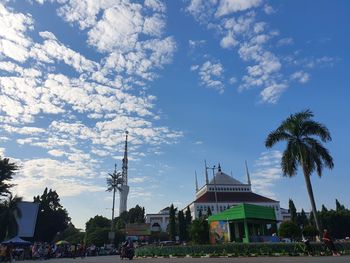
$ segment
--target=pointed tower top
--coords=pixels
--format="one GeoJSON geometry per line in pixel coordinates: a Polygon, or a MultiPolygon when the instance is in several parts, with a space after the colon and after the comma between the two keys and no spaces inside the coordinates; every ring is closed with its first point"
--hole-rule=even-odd
{"type": "Polygon", "coordinates": [[[205,176],[206,184],[209,184],[208,174],[207,169],[208,169],[207,164],[205,159],[205,176]]]}
{"type": "Polygon", "coordinates": [[[198,183],[196,169],[195,171],[195,181],[196,193],[197,193],[199,188],[198,187],[198,183]]]}
{"type": "Polygon", "coordinates": [[[251,184],[250,176],[248,168],[247,161],[245,161],[246,171],[247,178],[247,182],[250,186],[251,184]]]}
{"type": "Polygon", "coordinates": [[[222,172],[220,162],[218,165],[218,172],[222,172]]]}
{"type": "Polygon", "coordinates": [[[128,133],[130,133],[126,130],[125,132],[126,136],[125,143],[124,156],[122,162],[122,173],[125,184],[126,186],[128,183],[128,157],[127,153],[128,149],[128,133]]]}

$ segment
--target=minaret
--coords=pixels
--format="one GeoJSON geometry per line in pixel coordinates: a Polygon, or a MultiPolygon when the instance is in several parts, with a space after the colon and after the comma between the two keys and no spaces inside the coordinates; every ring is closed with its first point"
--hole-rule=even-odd
{"type": "Polygon", "coordinates": [[[245,161],[246,170],[247,180],[248,185],[251,185],[250,175],[248,169],[247,161],[245,161]]]}
{"type": "Polygon", "coordinates": [[[207,186],[209,183],[208,175],[207,168],[208,170],[207,164],[205,159],[205,179],[207,186]]]}
{"type": "Polygon", "coordinates": [[[199,187],[198,189],[198,185],[197,174],[195,170],[195,180],[196,192],[197,194],[199,187]]]}
{"type": "Polygon", "coordinates": [[[124,212],[127,211],[127,199],[129,191],[128,180],[128,162],[127,151],[128,135],[128,131],[126,131],[125,134],[126,134],[125,145],[124,153],[124,157],[122,161],[122,175],[123,181],[121,186],[120,187],[120,192],[119,190],[120,196],[120,202],[119,211],[119,215],[124,212]]]}

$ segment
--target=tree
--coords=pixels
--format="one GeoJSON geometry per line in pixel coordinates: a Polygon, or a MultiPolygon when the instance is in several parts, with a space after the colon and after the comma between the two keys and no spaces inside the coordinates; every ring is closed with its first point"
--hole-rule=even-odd
{"type": "Polygon", "coordinates": [[[299,228],[296,224],[291,221],[285,221],[283,222],[282,222],[279,228],[279,234],[281,237],[288,238],[295,240],[299,239],[301,235],[301,232],[299,228]]]}
{"type": "Polygon", "coordinates": [[[176,231],[176,222],[175,215],[176,211],[173,205],[174,204],[171,204],[169,212],[169,223],[168,227],[169,237],[171,240],[175,241],[176,231]]]}
{"type": "Polygon", "coordinates": [[[145,211],[144,207],[142,207],[138,205],[134,206],[136,207],[130,209],[128,212],[128,223],[145,223],[145,211]]]}
{"type": "Polygon", "coordinates": [[[192,240],[195,244],[207,244],[209,241],[209,226],[207,220],[203,219],[204,218],[194,219],[191,225],[190,232],[192,240]]]}
{"type": "MultiPolygon", "coordinates": [[[[93,244],[97,246],[102,246],[107,243],[109,243],[108,234],[109,231],[110,233],[111,220],[105,217],[98,215],[94,217],[89,219],[86,223],[85,234],[86,232],[86,243],[89,245],[93,244]]],[[[115,234],[114,244],[117,245],[122,241],[123,241],[125,236],[122,232],[118,230],[114,230],[115,234]]]]}
{"type": "Polygon", "coordinates": [[[69,223],[68,227],[62,232],[58,233],[55,238],[55,241],[64,240],[69,242],[73,244],[77,244],[83,242],[84,242],[85,237],[85,233],[83,232],[79,229],[75,228],[75,226],[71,223],[69,223]]]}
{"type": "Polygon", "coordinates": [[[310,178],[311,174],[315,171],[319,177],[321,177],[323,168],[327,167],[331,170],[334,166],[333,159],[329,152],[329,151],[321,144],[331,140],[331,136],[329,130],[322,124],[312,120],[313,114],[310,110],[305,110],[291,115],[285,120],[281,124],[277,129],[269,134],[265,142],[265,147],[270,148],[280,141],[287,141],[287,146],[283,153],[281,161],[281,165],[284,176],[292,177],[297,174],[298,166],[300,165],[302,169],[312,209],[316,227],[321,234],[318,218],[315,199],[310,178]]]}
{"type": "Polygon", "coordinates": [[[85,224],[86,228],[85,227],[86,232],[88,232],[93,229],[96,228],[106,228],[110,227],[111,223],[109,219],[105,217],[98,215],[97,215],[94,217],[89,219],[85,224]]]}
{"type": "Polygon", "coordinates": [[[185,241],[186,239],[186,235],[187,237],[186,233],[187,229],[186,228],[186,223],[184,214],[182,210],[181,209],[178,213],[178,226],[179,230],[178,231],[179,235],[179,239],[182,241],[185,241]]]}
{"type": "Polygon", "coordinates": [[[336,211],[339,211],[337,212],[344,210],[345,210],[345,206],[341,204],[340,203],[337,198],[336,201],[336,211]]]}
{"type": "Polygon", "coordinates": [[[304,227],[306,227],[309,223],[309,221],[304,210],[302,209],[301,213],[299,214],[298,214],[297,218],[296,222],[297,220],[297,225],[298,225],[300,229],[304,229],[304,227]]]}
{"type": "Polygon", "coordinates": [[[321,211],[322,212],[328,212],[328,209],[324,206],[326,205],[322,204],[321,211]]]}
{"type": "Polygon", "coordinates": [[[314,237],[318,235],[318,231],[317,230],[314,226],[308,225],[309,226],[305,226],[302,233],[303,233],[304,237],[308,239],[314,240],[314,237]]]}
{"type": "Polygon", "coordinates": [[[291,220],[293,223],[297,223],[297,212],[296,208],[292,199],[289,199],[289,211],[291,216],[291,220]]]}
{"type": "Polygon", "coordinates": [[[112,231],[113,233],[114,227],[114,217],[115,199],[115,194],[118,189],[120,189],[119,187],[123,182],[123,177],[121,172],[117,172],[116,170],[116,166],[115,164],[115,169],[113,173],[114,174],[107,174],[110,176],[106,181],[108,187],[106,191],[113,192],[112,211],[111,232],[112,231]]]}
{"type": "Polygon", "coordinates": [[[19,208],[18,207],[18,203],[23,200],[21,199],[23,198],[15,196],[13,197],[10,193],[8,197],[5,201],[4,201],[1,207],[0,214],[0,241],[11,238],[17,235],[18,231],[18,225],[16,219],[16,217],[22,217],[21,212],[19,208]]]}
{"type": "Polygon", "coordinates": [[[190,230],[192,219],[191,212],[189,208],[189,206],[188,206],[185,213],[186,230],[186,240],[187,242],[190,238],[190,230]]]}
{"type": "Polygon", "coordinates": [[[0,197],[2,196],[6,196],[10,194],[10,188],[13,186],[15,186],[8,181],[11,181],[13,179],[13,175],[15,174],[18,169],[18,167],[15,163],[11,163],[9,159],[7,158],[2,159],[0,156],[0,197]]]}
{"type": "Polygon", "coordinates": [[[35,230],[34,241],[40,241],[51,242],[54,238],[58,232],[64,231],[68,226],[70,222],[70,218],[67,212],[60,203],[60,198],[56,191],[51,190],[53,189],[48,190],[46,187],[42,195],[34,197],[34,202],[39,203],[39,210],[35,230]]]}
{"type": "Polygon", "coordinates": [[[207,216],[208,217],[212,215],[212,212],[209,206],[208,205],[207,216]]]}

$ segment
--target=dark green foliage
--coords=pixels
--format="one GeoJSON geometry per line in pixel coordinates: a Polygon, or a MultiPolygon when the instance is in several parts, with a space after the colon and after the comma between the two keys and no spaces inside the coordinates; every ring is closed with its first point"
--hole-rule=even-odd
{"type": "Polygon", "coordinates": [[[301,232],[299,228],[296,224],[291,221],[286,221],[282,222],[279,228],[279,236],[286,238],[289,238],[293,240],[297,240],[300,239],[301,235],[301,232]]]}
{"type": "Polygon", "coordinates": [[[94,217],[89,219],[86,223],[86,232],[93,230],[91,229],[100,228],[106,228],[110,227],[112,221],[107,218],[99,215],[97,215],[94,217]]]}
{"type": "Polygon", "coordinates": [[[10,195],[1,203],[0,204],[0,241],[11,238],[17,235],[18,229],[17,220],[16,222],[15,214],[17,217],[21,217],[21,212],[18,207],[18,201],[19,203],[22,199],[22,198],[15,196],[13,198],[12,194],[8,194],[10,195]]]}
{"type": "Polygon", "coordinates": [[[318,235],[318,231],[317,230],[314,226],[309,225],[304,227],[303,232],[302,232],[304,237],[310,240],[314,240],[315,236],[318,235]]]}
{"type": "Polygon", "coordinates": [[[310,212],[309,221],[309,225],[316,227],[315,221],[314,218],[315,218],[312,211],[310,212]]]}
{"type": "Polygon", "coordinates": [[[138,205],[134,206],[136,207],[130,209],[128,212],[128,223],[145,223],[145,212],[144,207],[142,207],[138,205]]]}
{"type": "Polygon", "coordinates": [[[320,211],[319,216],[322,227],[328,229],[330,233],[333,238],[344,238],[348,236],[350,236],[350,210],[345,209],[343,210],[337,211],[333,210],[325,211],[320,211]]]}
{"type": "Polygon", "coordinates": [[[209,226],[207,220],[203,219],[204,218],[200,218],[192,221],[191,227],[190,230],[191,240],[196,244],[207,244],[209,241],[209,226]]]}
{"type": "Polygon", "coordinates": [[[203,214],[201,209],[200,209],[198,214],[198,218],[201,218],[199,219],[203,218],[203,214]]]}
{"type": "Polygon", "coordinates": [[[85,233],[76,228],[75,227],[72,223],[69,223],[68,227],[62,232],[58,233],[55,238],[55,241],[64,240],[69,242],[73,244],[83,243],[85,238],[85,233]]]}
{"type": "Polygon", "coordinates": [[[208,217],[212,215],[212,212],[209,205],[208,207],[207,213],[207,217],[208,217]]]}
{"type": "Polygon", "coordinates": [[[276,143],[284,141],[287,145],[282,155],[281,163],[281,167],[284,175],[289,177],[296,176],[299,165],[302,169],[307,189],[311,204],[316,226],[320,233],[319,221],[318,223],[316,205],[313,193],[310,177],[313,172],[316,172],[318,176],[322,177],[322,172],[324,167],[331,169],[334,167],[333,159],[328,150],[321,144],[331,140],[331,136],[329,131],[324,125],[313,120],[313,113],[309,110],[305,110],[291,115],[285,120],[281,124],[277,129],[269,134],[265,142],[265,147],[270,148],[276,144],[276,143]]]}
{"type": "Polygon", "coordinates": [[[16,172],[18,170],[18,166],[14,163],[11,163],[9,159],[7,158],[2,159],[0,156],[0,197],[2,196],[6,196],[10,194],[10,188],[14,185],[9,182],[13,179],[13,176],[16,172]]]}
{"type": "Polygon", "coordinates": [[[49,190],[45,187],[44,193],[40,196],[34,197],[34,202],[39,203],[39,210],[36,225],[34,239],[36,241],[40,241],[51,242],[54,238],[58,232],[64,231],[68,226],[70,222],[70,219],[66,210],[62,206],[58,195],[55,191],[49,190]]]}
{"type": "Polygon", "coordinates": [[[187,207],[185,214],[186,231],[186,235],[185,240],[188,241],[190,240],[190,230],[192,219],[191,213],[189,207],[187,207]]]}
{"type": "Polygon", "coordinates": [[[125,228],[125,224],[142,223],[145,223],[145,208],[138,205],[137,205],[133,208],[132,208],[128,211],[126,211],[122,212],[120,216],[116,218],[115,217],[115,221],[116,229],[123,229],[125,228]]]}
{"type": "Polygon", "coordinates": [[[340,203],[337,198],[336,200],[336,211],[338,212],[344,210],[346,210],[345,206],[341,204],[340,203]]]}
{"type": "Polygon", "coordinates": [[[322,205],[321,210],[321,212],[326,212],[329,210],[324,206],[326,205],[322,205]]]}
{"type": "MultiPolygon", "coordinates": [[[[174,256],[182,256],[189,255],[194,257],[207,256],[205,255],[214,256],[227,256],[231,257],[260,255],[261,256],[276,256],[280,255],[284,256],[289,255],[293,256],[300,255],[307,255],[307,251],[306,251],[303,243],[254,243],[250,244],[234,243],[233,244],[211,245],[166,246],[162,247],[158,246],[148,246],[137,248],[135,252],[138,257],[151,257],[158,256],[167,257],[171,255],[174,256]]],[[[315,255],[320,255],[325,252],[322,243],[311,243],[312,250],[314,251],[315,255]]],[[[344,251],[348,253],[350,252],[350,242],[343,242],[341,245],[344,251]]]]}
{"type": "Polygon", "coordinates": [[[169,220],[168,231],[170,240],[171,240],[175,241],[176,231],[176,220],[175,215],[176,211],[173,205],[174,204],[171,204],[169,212],[169,220]]]}
{"type": "MultiPolygon", "coordinates": [[[[97,246],[102,246],[110,242],[108,238],[108,234],[110,231],[111,222],[112,221],[107,218],[102,216],[97,215],[94,217],[89,219],[89,220],[86,224],[86,244],[89,245],[93,244],[97,246]]],[[[117,245],[124,240],[124,234],[120,231],[116,230],[118,231],[114,231],[115,233],[115,240],[114,238],[115,245],[117,245]]]]}
{"type": "Polygon", "coordinates": [[[289,212],[291,215],[291,220],[293,223],[297,223],[297,212],[296,208],[292,199],[289,199],[289,212]]]}
{"type": "Polygon", "coordinates": [[[180,241],[185,241],[186,239],[186,235],[187,237],[186,233],[187,229],[186,228],[186,223],[185,218],[183,213],[184,212],[180,210],[178,213],[178,229],[179,237],[180,241]]]}
{"type": "Polygon", "coordinates": [[[309,225],[309,221],[306,215],[304,210],[302,209],[301,213],[299,215],[298,213],[297,220],[297,225],[298,225],[300,229],[302,229],[306,226],[309,225]]]}

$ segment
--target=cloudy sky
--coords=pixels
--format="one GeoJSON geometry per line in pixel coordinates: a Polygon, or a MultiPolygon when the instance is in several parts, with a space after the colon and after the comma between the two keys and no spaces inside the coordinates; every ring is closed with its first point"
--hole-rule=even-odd
{"type": "Polygon", "coordinates": [[[291,113],[308,108],[314,111],[316,119],[328,125],[334,140],[327,145],[335,159],[335,168],[331,171],[325,170],[323,179],[312,177],[317,202],[333,208],[335,197],[349,207],[348,189],[349,137],[350,92],[348,87],[350,34],[350,2],[344,1],[292,1],[240,0],[186,0],[170,1],[148,0],[20,0],[14,1],[0,0],[0,137],[0,155],[13,158],[22,168],[16,178],[16,192],[31,201],[34,195],[41,194],[46,186],[57,190],[75,225],[82,227],[89,218],[97,214],[110,216],[111,194],[105,192],[105,179],[116,163],[120,169],[125,129],[130,132],[129,172],[130,184],[129,207],[139,204],[146,207],[146,213],[156,212],[171,203],[182,208],[194,199],[194,172],[198,173],[200,185],[204,183],[204,159],[212,166],[220,162],[224,171],[245,182],[244,161],[248,162],[254,190],[280,201],[285,208],[289,198],[294,199],[297,207],[309,210],[309,203],[302,175],[291,179],[281,177],[279,162],[284,144],[268,151],[264,147],[264,140],[269,132],[291,113]]]}

